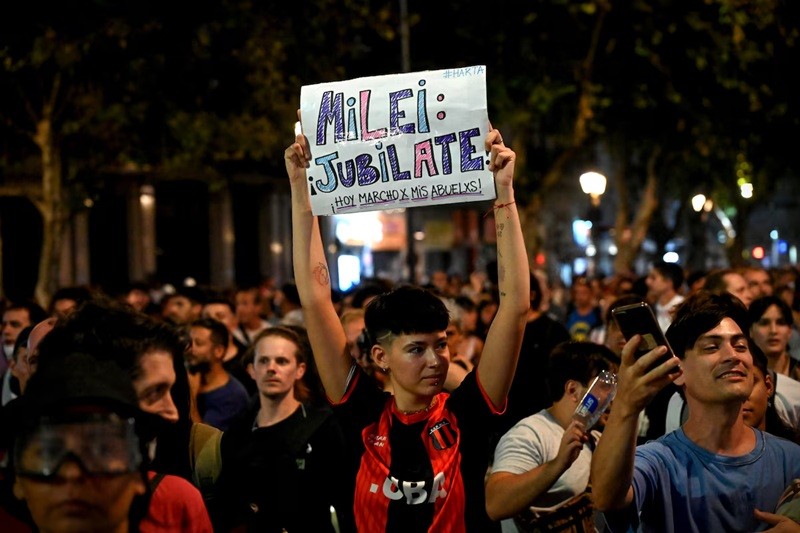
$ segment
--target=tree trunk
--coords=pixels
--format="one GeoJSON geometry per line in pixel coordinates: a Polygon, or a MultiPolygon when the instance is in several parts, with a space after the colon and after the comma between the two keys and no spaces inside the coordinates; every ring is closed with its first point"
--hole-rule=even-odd
{"type": "Polygon", "coordinates": [[[689,212],[688,223],[688,227],[689,241],[686,265],[689,271],[697,272],[702,271],[707,269],[708,247],[708,240],[707,235],[708,213],[702,210],[699,213],[689,212]]]}
{"type": "MultiPolygon", "coordinates": [[[[565,167],[585,148],[589,135],[589,127],[594,117],[594,108],[595,100],[593,84],[593,74],[594,60],[599,47],[600,38],[604,25],[605,18],[612,5],[606,0],[596,0],[595,5],[597,14],[586,54],[576,72],[579,94],[576,106],[576,115],[573,123],[570,144],[558,156],[545,174],[538,189],[532,193],[526,206],[518,206],[527,252],[532,265],[539,252],[545,248],[547,234],[542,219],[543,201],[551,190],[560,183],[565,167]]],[[[525,157],[518,168],[524,168],[525,157]]]]}
{"type": "MultiPolygon", "coordinates": [[[[2,229],[0,226],[0,301],[4,300],[5,296],[4,287],[4,279],[3,256],[3,246],[2,229]]],[[[2,217],[0,217],[0,222],[2,221],[2,217]]]]}
{"type": "MultiPolygon", "coordinates": [[[[614,269],[616,273],[623,273],[630,272],[643,242],[647,235],[649,226],[658,206],[657,185],[658,181],[655,165],[661,150],[656,148],[648,159],[646,183],[633,221],[629,226],[626,219],[617,216],[615,231],[618,251],[614,261],[614,269]]],[[[621,198],[627,198],[626,194],[621,198]]]]}
{"type": "Polygon", "coordinates": [[[37,128],[34,140],[41,152],[42,180],[42,198],[36,205],[42,217],[43,225],[43,238],[38,273],[38,278],[35,290],[35,298],[39,304],[45,307],[49,304],[50,298],[57,287],[57,268],[59,263],[60,245],[64,224],[64,210],[62,194],[62,164],[59,146],[53,130],[52,108],[45,106],[42,117],[37,124],[37,128]]]}
{"type": "Polygon", "coordinates": [[[734,236],[726,242],[725,251],[730,265],[733,269],[747,265],[744,255],[744,237],[750,212],[750,206],[744,202],[735,200],[734,204],[737,208],[736,215],[733,220],[733,224],[734,236]]]}

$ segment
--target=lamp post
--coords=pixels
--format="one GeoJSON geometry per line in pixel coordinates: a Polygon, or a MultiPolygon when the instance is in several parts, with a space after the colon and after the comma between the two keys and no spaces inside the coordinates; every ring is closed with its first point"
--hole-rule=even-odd
{"type": "Polygon", "coordinates": [[[694,218],[690,219],[689,228],[689,245],[687,251],[687,259],[686,263],[687,267],[694,271],[701,271],[707,268],[708,255],[707,250],[707,237],[706,233],[708,230],[706,225],[708,214],[713,207],[713,201],[701,193],[699,193],[691,197],[690,202],[693,211],[698,214],[694,218]]]}
{"type": "MultiPolygon", "coordinates": [[[[582,191],[590,197],[591,205],[588,216],[588,218],[592,225],[589,231],[589,244],[587,247],[587,256],[590,257],[587,267],[588,273],[594,274],[595,264],[593,257],[598,254],[598,247],[594,241],[594,226],[599,224],[601,219],[600,206],[600,200],[606,189],[607,181],[606,176],[600,173],[591,171],[581,174],[579,180],[582,191]]],[[[597,233],[599,242],[601,234],[597,233]]]]}

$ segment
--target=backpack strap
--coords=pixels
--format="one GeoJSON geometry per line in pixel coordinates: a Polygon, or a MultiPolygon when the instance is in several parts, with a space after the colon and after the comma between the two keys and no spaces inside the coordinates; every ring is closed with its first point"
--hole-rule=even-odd
{"type": "Polygon", "coordinates": [[[149,484],[150,494],[153,494],[160,483],[164,478],[166,474],[162,473],[163,472],[159,472],[150,480],[149,484]]]}
{"type": "Polygon", "coordinates": [[[290,452],[297,457],[306,452],[308,448],[308,442],[314,434],[328,418],[332,416],[331,410],[317,409],[309,409],[302,403],[301,407],[305,421],[296,431],[292,437],[291,441],[294,445],[290,452]]]}

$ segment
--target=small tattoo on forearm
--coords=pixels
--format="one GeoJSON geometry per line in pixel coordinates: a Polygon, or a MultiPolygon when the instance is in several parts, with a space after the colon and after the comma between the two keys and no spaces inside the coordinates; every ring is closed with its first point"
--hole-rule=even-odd
{"type": "Polygon", "coordinates": [[[501,223],[497,225],[497,233],[498,237],[502,237],[503,232],[504,228],[504,223],[501,223]]]}
{"type": "Polygon", "coordinates": [[[501,297],[505,297],[506,295],[507,294],[503,291],[500,292],[501,297]]]}
{"type": "Polygon", "coordinates": [[[314,277],[319,284],[323,286],[329,285],[329,273],[328,268],[321,262],[314,268],[313,273],[314,277]]]}

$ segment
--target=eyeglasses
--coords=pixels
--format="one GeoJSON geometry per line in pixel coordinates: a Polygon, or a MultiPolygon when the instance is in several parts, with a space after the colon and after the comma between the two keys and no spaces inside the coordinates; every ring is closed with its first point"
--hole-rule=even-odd
{"type": "Polygon", "coordinates": [[[133,419],[122,419],[114,415],[92,415],[79,420],[57,421],[43,418],[35,429],[17,440],[14,450],[15,473],[19,476],[43,480],[52,480],[66,460],[75,461],[87,475],[98,476],[111,476],[134,472],[138,469],[142,462],[138,438],[135,432],[133,419]]]}

